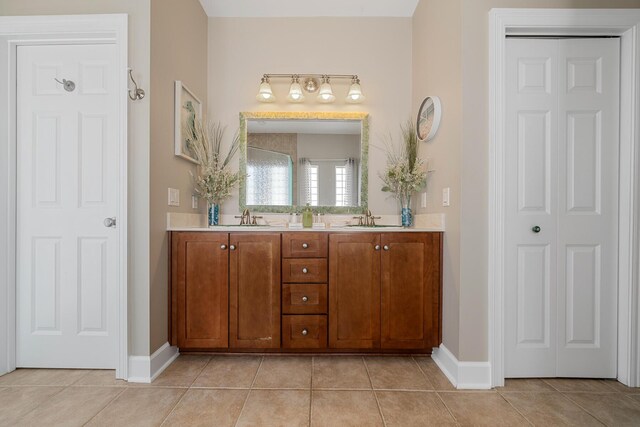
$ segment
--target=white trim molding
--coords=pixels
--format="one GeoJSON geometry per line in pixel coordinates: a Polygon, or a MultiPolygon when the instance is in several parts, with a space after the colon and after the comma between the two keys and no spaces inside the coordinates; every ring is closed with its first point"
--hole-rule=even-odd
{"type": "Polygon", "coordinates": [[[118,259],[118,324],[116,330],[118,337],[117,359],[114,363],[117,378],[128,379],[128,223],[127,219],[128,157],[128,98],[127,93],[128,35],[128,14],[93,14],[86,15],[30,16],[0,16],[0,99],[7,100],[0,104],[0,156],[0,253],[0,334],[0,374],[12,371],[16,368],[16,258],[16,121],[16,46],[27,45],[101,43],[111,43],[115,45],[117,61],[116,67],[117,73],[116,82],[118,95],[118,152],[119,174],[118,190],[119,194],[117,211],[119,240],[118,259]]]}
{"type": "Polygon", "coordinates": [[[135,383],[151,383],[179,356],[179,352],[177,346],[171,346],[168,342],[163,345],[150,356],[129,356],[129,376],[128,381],[135,383]]]}
{"type": "Polygon", "coordinates": [[[432,358],[444,374],[457,389],[491,389],[491,371],[489,362],[460,362],[442,343],[439,348],[434,348],[432,354],[432,358]]]}
{"type": "Polygon", "coordinates": [[[507,35],[543,36],[548,35],[570,36],[583,35],[621,37],[620,150],[618,304],[618,380],[629,386],[640,386],[638,303],[638,268],[639,264],[638,227],[640,216],[639,182],[640,122],[638,115],[640,111],[640,9],[492,9],[490,13],[489,34],[489,103],[489,222],[488,226],[489,246],[488,284],[489,288],[489,356],[492,386],[502,386],[504,382],[504,321],[505,214],[505,40],[507,35]]]}

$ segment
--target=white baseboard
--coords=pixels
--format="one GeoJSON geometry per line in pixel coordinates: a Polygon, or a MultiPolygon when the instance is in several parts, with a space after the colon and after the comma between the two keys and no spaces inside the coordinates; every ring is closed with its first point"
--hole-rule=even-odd
{"type": "Polygon", "coordinates": [[[129,356],[129,374],[128,381],[136,383],[150,383],[172,363],[179,355],[178,348],[174,346],[170,346],[168,341],[150,356],[129,356]]]}
{"type": "Polygon", "coordinates": [[[457,389],[491,389],[491,371],[489,362],[460,362],[442,343],[439,348],[434,348],[432,354],[432,358],[444,374],[457,389]]]}

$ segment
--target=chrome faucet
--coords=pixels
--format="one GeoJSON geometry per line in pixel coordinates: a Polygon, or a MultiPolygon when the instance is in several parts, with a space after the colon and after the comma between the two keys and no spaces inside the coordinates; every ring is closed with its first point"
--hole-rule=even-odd
{"type": "Polygon", "coordinates": [[[249,209],[245,208],[243,211],[241,216],[235,216],[235,218],[237,218],[241,219],[240,224],[241,225],[250,225],[251,223],[251,217],[249,209]]]}

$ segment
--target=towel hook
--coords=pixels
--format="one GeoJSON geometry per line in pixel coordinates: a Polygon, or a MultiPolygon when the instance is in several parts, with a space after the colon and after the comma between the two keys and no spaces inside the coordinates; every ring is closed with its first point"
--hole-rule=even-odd
{"type": "Polygon", "coordinates": [[[132,70],[133,69],[129,68],[129,76],[135,87],[134,89],[130,89],[129,92],[129,98],[132,100],[140,100],[144,98],[145,96],[145,91],[142,89],[138,87],[137,83],[134,79],[132,75],[132,70]]]}

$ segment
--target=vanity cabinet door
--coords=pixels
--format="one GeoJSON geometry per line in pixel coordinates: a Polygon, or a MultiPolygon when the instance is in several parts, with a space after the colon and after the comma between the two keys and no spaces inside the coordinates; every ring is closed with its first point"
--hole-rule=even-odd
{"type": "Polygon", "coordinates": [[[172,308],[178,348],[185,349],[228,348],[228,276],[229,258],[227,246],[229,236],[225,233],[177,232],[172,234],[172,276],[174,289],[176,293],[175,304],[172,308]]]}
{"type": "Polygon", "coordinates": [[[280,309],[281,255],[280,234],[266,233],[253,234],[234,233],[230,234],[230,271],[229,278],[230,300],[230,348],[280,348],[280,309]]]}
{"type": "Polygon", "coordinates": [[[329,347],[345,349],[367,349],[380,347],[380,233],[368,233],[338,234],[331,234],[329,240],[329,347]]]}
{"type": "Polygon", "coordinates": [[[383,233],[381,240],[382,244],[381,261],[382,265],[381,298],[381,347],[389,349],[425,349],[438,346],[439,325],[440,277],[440,233],[383,233]]]}

